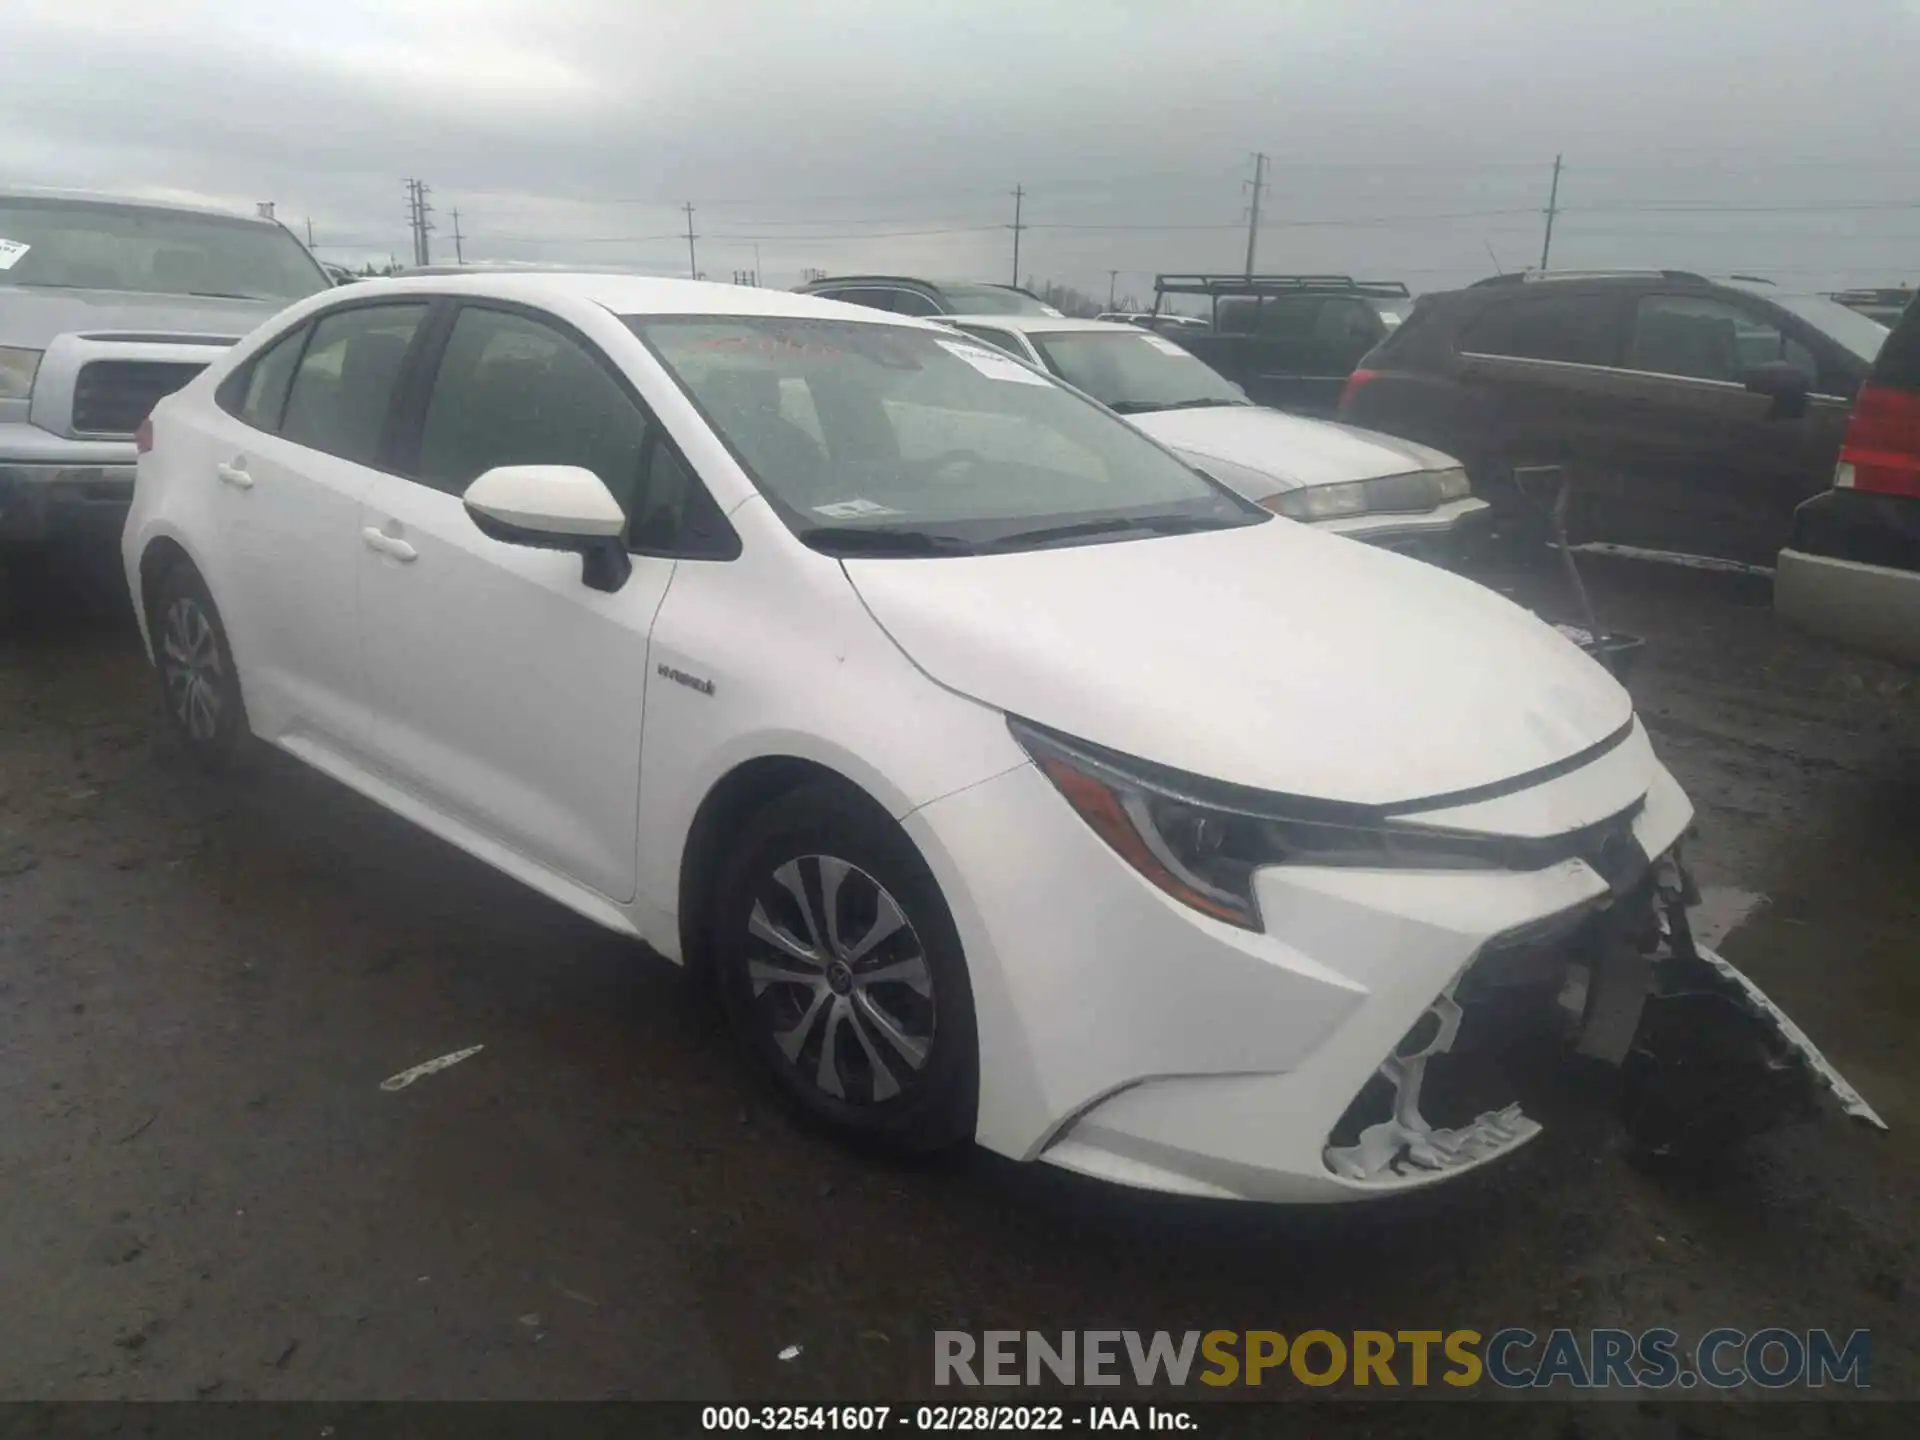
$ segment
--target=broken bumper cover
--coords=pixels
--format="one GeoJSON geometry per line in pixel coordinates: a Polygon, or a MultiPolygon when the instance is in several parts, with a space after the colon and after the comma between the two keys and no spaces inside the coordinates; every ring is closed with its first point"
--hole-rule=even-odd
{"type": "MultiPolygon", "coordinates": [[[[971,970],[980,1053],[977,1141],[987,1149],[1117,1183],[1174,1193],[1277,1203],[1353,1201],[1445,1182],[1532,1142],[1539,1119],[1560,1114],[1526,1083],[1455,1084],[1453,1051],[1472,1056],[1507,1032],[1506,1000],[1526,1001],[1512,1029],[1540,1037],[1550,1077],[1598,1068],[1605,1087],[1622,1079],[1592,1048],[1603,1037],[1621,1063],[1641,1023],[1637,1009],[1611,1034],[1591,1033],[1587,1059],[1560,1055],[1585,1013],[1554,1003],[1608,913],[1682,837],[1693,811],[1639,728],[1594,762],[1529,789],[1426,814],[1432,825],[1510,836],[1561,838],[1582,825],[1577,852],[1533,870],[1415,870],[1277,865],[1254,873],[1260,931],[1218,923],[1173,900],[1125,867],[1036,770],[1026,765],[923,807],[902,820],[947,895],[971,970]],[[1425,1054],[1420,1087],[1409,1094],[1382,1071],[1409,1068],[1425,1054]],[[1426,1017],[1443,995],[1460,1006],[1457,1029],[1426,1017]],[[1403,1133],[1360,1138],[1367,1127],[1397,1117],[1403,1133]]],[[[1642,1092],[1652,1116],[1668,1094],[1657,1085],[1642,1092]]],[[[1692,981],[1719,972],[1697,960],[1692,981]]]]}
{"type": "MultiPolygon", "coordinates": [[[[1674,851],[1653,864],[1642,881],[1547,945],[1528,979],[1557,980],[1560,1027],[1574,1054],[1620,1066],[1620,1115],[1633,1149],[1646,1156],[1697,1159],[1711,1156],[1749,1137],[1815,1113],[1823,1092],[1843,1114],[1884,1131],[1881,1118],[1756,984],[1718,954],[1693,942],[1686,920],[1687,903],[1696,896],[1674,851]]],[[[1417,1180],[1442,1172],[1457,1172],[1503,1155],[1542,1132],[1517,1101],[1450,1128],[1429,1122],[1421,1106],[1430,1065],[1445,1064],[1458,1040],[1465,1011],[1458,995],[1478,978],[1471,966],[1436,1001],[1379,1069],[1373,1097],[1363,1091],[1343,1119],[1350,1131],[1370,1105],[1375,1114],[1349,1143],[1329,1143],[1325,1160],[1333,1172],[1354,1181],[1417,1180]]],[[[1512,987],[1497,979],[1475,989],[1482,1004],[1512,987]]]]}

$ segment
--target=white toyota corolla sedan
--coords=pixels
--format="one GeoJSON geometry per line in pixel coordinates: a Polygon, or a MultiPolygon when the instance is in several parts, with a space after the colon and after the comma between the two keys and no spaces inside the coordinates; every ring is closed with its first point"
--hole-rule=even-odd
{"type": "Polygon", "coordinates": [[[1379,1195],[1463,1173],[1538,1132],[1502,1060],[1508,1037],[1542,1024],[1619,1068],[1635,1136],[1658,1149],[1728,1130],[1793,1112],[1822,1090],[1871,1112],[1734,969],[1688,942],[1677,844],[1692,815],[1617,683],[1552,629],[1478,584],[1263,512],[1079,394],[951,329],[781,292],[629,277],[543,274],[405,279],[336,289],[292,307],[158,406],[141,432],[138,484],[122,545],[130,588],[183,751],[215,767],[255,735],[586,916],[710,976],[747,1047],[802,1112],[861,1138],[916,1149],[963,1141],[1135,1185],[1202,1195],[1294,1200],[1379,1195]]]}

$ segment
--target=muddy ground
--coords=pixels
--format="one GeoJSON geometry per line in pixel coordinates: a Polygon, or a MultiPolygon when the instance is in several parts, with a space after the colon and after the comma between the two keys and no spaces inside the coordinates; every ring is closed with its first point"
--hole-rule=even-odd
{"type": "MultiPolygon", "coordinates": [[[[1884,1138],[1835,1121],[1770,1136],[1716,1175],[1679,1181],[1637,1171],[1607,1129],[1576,1115],[1511,1161],[1433,1194],[1371,1207],[1304,1212],[1165,1202],[974,1154],[913,1166],[857,1158],[791,1126],[735,1058],[711,1009],[674,971],[288,761],[268,760],[239,783],[208,783],[174,767],[110,556],[94,555],[5,619],[0,649],[0,1398],[925,1397],[934,1329],[1627,1327],[1871,1328],[1876,1394],[1920,1398],[1916,1185],[1920,1107],[1920,682],[1794,637],[1774,623],[1763,582],[1614,561],[1588,567],[1604,618],[1650,639],[1634,688],[1658,748],[1697,802],[1702,834],[1692,850],[1726,949],[1806,1027],[1894,1127],[1884,1138]],[[395,1093],[379,1081],[416,1062],[478,1044],[481,1054],[395,1093]]],[[[1675,1433],[1799,1433],[1835,1422],[1807,1405],[1736,1419],[1708,1405],[1612,1408],[1675,1433]]],[[[1559,603],[1551,574],[1492,580],[1559,603]]],[[[1538,1434],[1568,1434],[1547,1407],[1528,1407],[1538,1434]]],[[[1424,1430],[1377,1412],[1369,1431],[1424,1430]]]]}

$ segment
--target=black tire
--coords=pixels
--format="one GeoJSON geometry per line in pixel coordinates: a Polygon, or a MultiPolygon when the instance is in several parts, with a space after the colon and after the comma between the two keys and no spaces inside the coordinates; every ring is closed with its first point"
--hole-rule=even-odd
{"type": "Polygon", "coordinates": [[[973,1134],[977,1096],[977,1038],[969,978],[956,928],[932,874],[906,835],[878,806],[847,787],[819,783],[778,798],[746,824],[720,875],[713,912],[715,977],[737,1038],[800,1113],[847,1140],[895,1153],[925,1153],[958,1144],[973,1134]],[[824,964],[800,958],[794,945],[775,944],[767,929],[784,934],[824,964]],[[903,923],[889,930],[880,923],[889,898],[903,923]],[[829,887],[838,903],[830,922],[822,901],[829,887]],[[862,954],[860,942],[877,930],[883,934],[862,954]],[[808,908],[794,895],[795,880],[808,908]]]}
{"type": "Polygon", "coordinates": [[[232,766],[250,733],[238,678],[224,624],[200,574],[184,560],[171,567],[154,587],[148,619],[162,704],[170,731],[192,764],[212,774],[232,766]]]}

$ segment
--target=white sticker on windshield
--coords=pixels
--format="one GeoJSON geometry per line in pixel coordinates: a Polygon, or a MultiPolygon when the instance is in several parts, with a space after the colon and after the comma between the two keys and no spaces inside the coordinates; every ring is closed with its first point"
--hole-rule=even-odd
{"type": "Polygon", "coordinates": [[[0,270],[10,269],[31,248],[29,244],[0,238],[0,270]]]}
{"type": "Polygon", "coordinates": [[[1064,318],[1063,312],[1054,307],[1043,303],[1040,308],[1045,315],[1054,318],[1064,318]]]}
{"type": "Polygon", "coordinates": [[[1396,327],[1402,323],[1402,315],[1390,311],[1380,311],[1380,318],[1389,329],[1396,327]]]}
{"type": "Polygon", "coordinates": [[[937,344],[988,378],[1019,383],[1047,386],[1050,382],[1007,355],[958,342],[939,340],[937,344]]]}
{"type": "Polygon", "coordinates": [[[811,507],[814,513],[834,519],[848,519],[897,515],[901,512],[891,507],[862,498],[857,498],[811,507]]]}
{"type": "Polygon", "coordinates": [[[1155,348],[1167,354],[1178,356],[1184,356],[1188,354],[1181,346],[1163,336],[1156,334],[1146,334],[1141,337],[1155,348]]]}

